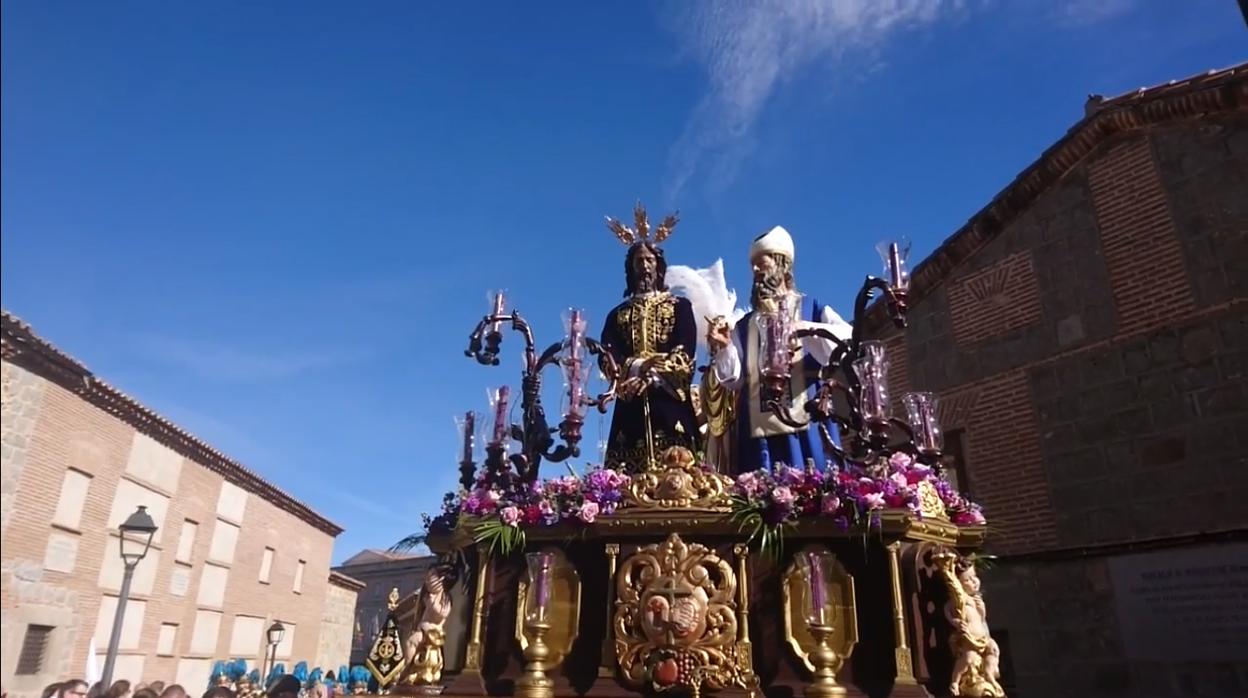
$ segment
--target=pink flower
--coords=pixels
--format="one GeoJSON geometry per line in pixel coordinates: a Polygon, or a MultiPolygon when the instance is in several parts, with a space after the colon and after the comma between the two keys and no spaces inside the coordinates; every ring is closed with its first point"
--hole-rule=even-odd
{"type": "Polygon", "coordinates": [[[791,504],[795,499],[795,495],[789,487],[785,486],[777,486],[772,492],[772,499],[778,504],[784,505],[791,504]]]}
{"type": "Polygon", "coordinates": [[[885,497],[883,493],[877,492],[873,492],[863,496],[863,501],[867,506],[868,510],[874,510],[883,508],[885,504],[885,497]]]}
{"type": "Polygon", "coordinates": [[[593,523],[600,511],[599,505],[594,502],[585,502],[581,507],[578,513],[578,517],[585,523],[593,523]]]}
{"type": "Polygon", "coordinates": [[[492,504],[495,504],[500,501],[502,496],[500,492],[493,489],[491,489],[486,492],[485,497],[486,501],[492,504]]]}
{"type": "Polygon", "coordinates": [[[500,509],[500,518],[505,524],[513,527],[517,527],[521,516],[520,510],[514,506],[508,506],[500,509]]]}
{"type": "Polygon", "coordinates": [[[823,514],[828,515],[835,514],[840,507],[840,501],[838,497],[830,494],[826,494],[822,497],[821,508],[823,514]]]}
{"type": "Polygon", "coordinates": [[[898,452],[891,455],[888,464],[894,468],[903,469],[910,467],[914,462],[913,458],[908,454],[902,452],[898,452]]]}
{"type": "Polygon", "coordinates": [[[899,473],[894,473],[890,476],[890,480],[899,488],[906,489],[910,483],[909,482],[905,474],[898,472],[899,473]]]}

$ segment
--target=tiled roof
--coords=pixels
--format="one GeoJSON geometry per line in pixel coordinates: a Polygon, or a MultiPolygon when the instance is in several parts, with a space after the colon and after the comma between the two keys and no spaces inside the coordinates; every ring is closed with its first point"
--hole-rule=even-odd
{"type": "MultiPolygon", "coordinates": [[[[1148,126],[1175,122],[1214,112],[1248,111],[1248,62],[1108,98],[1092,95],[1085,104],[1085,116],[966,223],[912,270],[909,302],[912,307],[936,288],[952,270],[999,234],[1034,202],[1049,186],[1062,178],[1097,146],[1110,136],[1148,126]]],[[[871,307],[864,320],[866,335],[877,336],[890,324],[883,304],[878,302],[871,307]]]]}
{"type": "Polygon", "coordinates": [[[31,326],[6,310],[2,314],[2,334],[0,344],[4,360],[27,369],[63,387],[164,445],[219,474],[228,481],[251,493],[264,499],[326,533],[336,537],[343,529],[240,463],[227,456],[93,374],[85,365],[37,335],[31,326]]]}

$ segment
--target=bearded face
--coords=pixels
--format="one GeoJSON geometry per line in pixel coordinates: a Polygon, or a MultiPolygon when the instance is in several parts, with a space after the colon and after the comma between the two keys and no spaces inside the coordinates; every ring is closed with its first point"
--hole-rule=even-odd
{"type": "Polygon", "coordinates": [[[751,302],[754,307],[766,311],[774,311],[777,305],[778,299],[793,289],[792,262],[786,256],[775,254],[764,254],[759,256],[752,262],[754,279],[751,296],[751,302]]]}

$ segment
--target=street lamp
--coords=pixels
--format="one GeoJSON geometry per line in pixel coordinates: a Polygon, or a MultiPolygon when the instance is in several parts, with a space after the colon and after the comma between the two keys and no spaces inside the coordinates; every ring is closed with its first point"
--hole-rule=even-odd
{"type": "MultiPolygon", "coordinates": [[[[278,646],[283,640],[285,632],[285,628],[280,620],[276,620],[266,631],[269,648],[269,660],[268,671],[271,671],[276,665],[276,650],[278,646]]],[[[268,680],[267,675],[263,679],[267,684],[268,680]]],[[[269,688],[266,684],[265,689],[269,688]]]]}
{"type": "Polygon", "coordinates": [[[146,506],[138,506],[137,510],[126,519],[119,527],[120,554],[124,565],[124,572],[104,667],[100,681],[102,686],[111,686],[126,606],[134,571],[139,562],[145,557],[150,548],[157,526],[146,510],[146,506]]]}

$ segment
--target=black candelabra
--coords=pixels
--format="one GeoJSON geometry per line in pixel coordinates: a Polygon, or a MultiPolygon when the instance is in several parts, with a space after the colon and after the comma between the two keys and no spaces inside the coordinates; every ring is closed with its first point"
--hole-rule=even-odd
{"type": "MultiPolygon", "coordinates": [[[[583,408],[593,406],[603,413],[614,396],[616,369],[612,356],[599,342],[573,330],[568,338],[552,344],[539,355],[530,325],[516,309],[509,313],[503,312],[500,294],[491,313],[482,318],[470,336],[465,355],[474,358],[482,365],[498,365],[503,323],[510,323],[511,328],[523,336],[525,344],[525,364],[522,372],[521,393],[522,424],[510,424],[506,434],[487,443],[485,464],[486,478],[492,481],[512,467],[522,481],[531,483],[537,479],[541,461],[561,462],[579,455],[584,420],[583,408]],[[547,366],[577,362],[573,370],[585,370],[574,350],[577,344],[583,345],[590,355],[598,356],[610,383],[607,391],[595,397],[582,396],[575,390],[570,391],[570,405],[557,428],[550,428],[541,399],[542,372],[547,366]],[[507,456],[506,437],[521,443],[520,452],[507,456]],[[562,442],[556,445],[555,433],[562,442]],[[566,349],[567,357],[559,356],[566,349]]],[[[470,473],[476,469],[466,454],[461,467],[461,481],[473,479],[470,473]]]]}
{"type": "MultiPolygon", "coordinates": [[[[896,452],[909,453],[925,464],[940,470],[939,428],[935,421],[934,404],[929,394],[906,395],[911,423],[887,414],[887,387],[884,380],[886,363],[882,343],[862,338],[865,316],[872,298],[879,292],[894,325],[900,329],[906,326],[908,280],[896,265],[896,248],[892,245],[891,279],[886,280],[872,276],[866,278],[855,300],[851,336],[843,340],[825,327],[807,327],[787,333],[788,341],[782,350],[794,350],[803,338],[815,338],[829,341],[833,347],[828,362],[819,369],[813,397],[804,403],[805,418],[794,414],[790,400],[791,373],[788,368],[762,372],[762,406],[790,428],[817,428],[825,449],[839,460],[873,463],[896,452]],[[842,447],[833,442],[829,424],[836,424],[843,433],[851,434],[842,447]],[[838,395],[842,396],[845,409],[838,412],[838,395]]],[[[776,366],[789,366],[789,361],[771,362],[776,366]]]]}

